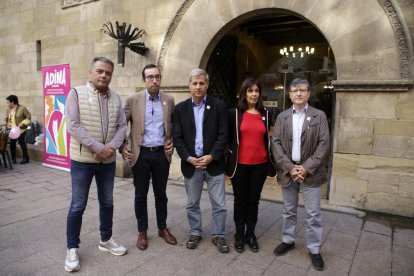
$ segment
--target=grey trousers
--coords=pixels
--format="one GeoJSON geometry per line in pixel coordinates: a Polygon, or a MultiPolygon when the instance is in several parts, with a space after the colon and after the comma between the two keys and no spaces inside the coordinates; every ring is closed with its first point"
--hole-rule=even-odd
{"type": "Polygon", "coordinates": [[[293,182],[288,186],[282,188],[284,206],[283,215],[282,238],[283,242],[288,243],[293,243],[295,240],[295,234],[297,222],[297,216],[298,196],[300,188],[302,188],[305,209],[306,211],[306,241],[308,250],[313,254],[320,253],[320,249],[322,241],[322,228],[320,210],[320,187],[301,187],[298,182],[293,182]]]}

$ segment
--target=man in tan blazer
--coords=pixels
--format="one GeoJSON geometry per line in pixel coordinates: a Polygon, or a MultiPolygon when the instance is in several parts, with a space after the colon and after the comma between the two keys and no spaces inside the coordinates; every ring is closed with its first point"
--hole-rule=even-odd
{"type": "Polygon", "coordinates": [[[177,244],[177,240],[171,233],[167,227],[166,223],[167,215],[167,205],[168,199],[166,195],[166,186],[168,179],[171,157],[173,152],[172,129],[172,115],[175,106],[173,97],[160,91],[161,77],[160,69],[155,64],[147,64],[142,71],[142,80],[146,87],[146,89],[128,97],[125,102],[124,109],[127,121],[130,125],[130,133],[121,150],[124,159],[132,169],[135,189],[135,198],[134,202],[138,228],[138,232],[137,247],[141,250],[147,249],[148,245],[147,231],[148,227],[147,196],[149,188],[150,179],[152,178],[152,184],[155,197],[155,203],[157,219],[158,235],[164,239],[167,243],[173,245],[177,244]]]}

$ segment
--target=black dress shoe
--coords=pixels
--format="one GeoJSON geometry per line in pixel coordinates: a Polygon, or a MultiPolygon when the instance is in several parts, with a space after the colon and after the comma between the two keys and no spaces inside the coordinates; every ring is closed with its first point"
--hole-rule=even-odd
{"type": "Polygon", "coordinates": [[[251,237],[246,239],[247,241],[247,243],[251,251],[257,253],[259,250],[259,246],[257,242],[257,240],[255,236],[253,236],[251,237]]]}
{"type": "Polygon", "coordinates": [[[282,255],[286,254],[289,250],[293,249],[295,244],[294,242],[290,244],[283,242],[277,246],[274,250],[274,254],[279,256],[282,255]]]}
{"type": "Polygon", "coordinates": [[[235,236],[235,249],[238,253],[242,253],[244,250],[245,241],[244,237],[241,237],[235,236]]]}
{"type": "Polygon", "coordinates": [[[18,164],[24,164],[29,163],[29,159],[24,158],[25,159],[21,159],[23,160],[18,164]]]}
{"type": "Polygon", "coordinates": [[[316,270],[321,271],[324,269],[324,262],[322,257],[320,253],[316,254],[309,253],[309,254],[311,258],[312,265],[316,270]]]}

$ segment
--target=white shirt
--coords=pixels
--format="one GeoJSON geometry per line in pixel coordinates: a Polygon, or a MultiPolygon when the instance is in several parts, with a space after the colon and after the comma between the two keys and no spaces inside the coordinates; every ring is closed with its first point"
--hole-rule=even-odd
{"type": "Polygon", "coordinates": [[[304,109],[301,111],[297,111],[293,105],[292,124],[293,131],[292,136],[292,161],[299,162],[301,161],[301,138],[302,128],[306,114],[307,109],[308,105],[306,105],[304,109]]]}

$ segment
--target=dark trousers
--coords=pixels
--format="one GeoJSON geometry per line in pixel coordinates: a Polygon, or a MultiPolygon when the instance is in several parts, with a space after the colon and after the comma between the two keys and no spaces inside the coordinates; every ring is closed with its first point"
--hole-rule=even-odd
{"type": "Polygon", "coordinates": [[[16,160],[16,144],[18,140],[20,146],[22,150],[23,159],[29,160],[27,159],[29,159],[27,147],[25,140],[25,132],[24,132],[16,139],[10,139],[10,149],[12,160],[16,160]]]}
{"type": "Polygon", "coordinates": [[[234,220],[236,228],[236,235],[240,236],[245,236],[248,238],[254,236],[255,227],[257,223],[258,213],[258,207],[262,189],[267,175],[267,163],[263,163],[256,165],[251,165],[237,164],[237,170],[234,176],[231,180],[234,194],[234,220]]]}
{"type": "Polygon", "coordinates": [[[166,186],[168,178],[170,164],[167,159],[163,150],[159,150],[154,152],[141,151],[137,162],[133,168],[133,174],[135,190],[135,198],[134,202],[135,212],[139,232],[147,231],[148,227],[147,195],[148,193],[150,180],[152,177],[152,183],[155,200],[155,204],[157,220],[157,227],[161,230],[167,227],[166,223],[167,215],[167,205],[168,199],[166,195],[166,186]]]}

